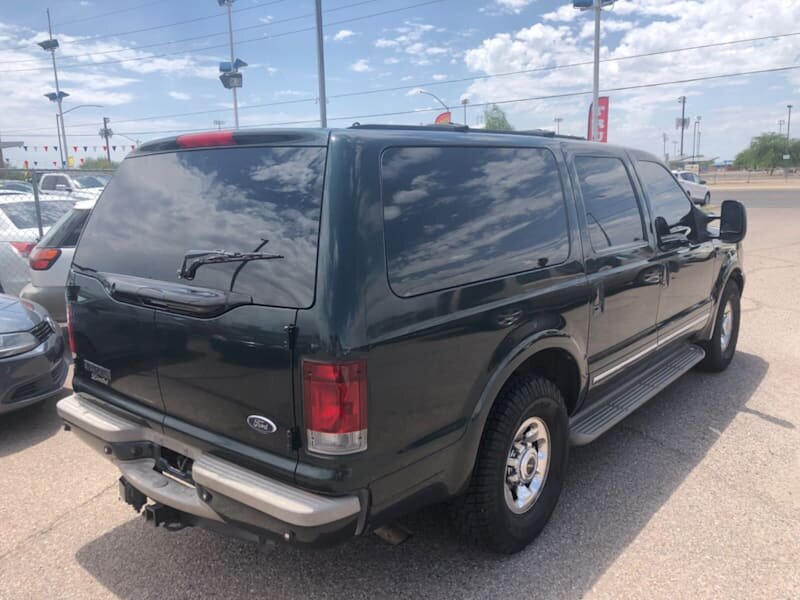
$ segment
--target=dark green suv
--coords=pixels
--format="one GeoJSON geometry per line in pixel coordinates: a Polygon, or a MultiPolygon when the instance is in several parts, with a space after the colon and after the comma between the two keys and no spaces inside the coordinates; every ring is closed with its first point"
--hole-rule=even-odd
{"type": "Polygon", "coordinates": [[[554,509],[564,479],[569,445],[590,443],[694,365],[721,372],[730,362],[736,347],[743,276],[740,244],[747,225],[742,205],[723,202],[721,223],[692,205],[669,170],[652,154],[536,132],[511,134],[444,127],[355,126],[336,130],[271,130],[191,134],[140,145],[123,163],[95,206],[76,251],[67,291],[70,341],[75,355],[74,395],[58,403],[64,423],[119,466],[121,496],[157,526],[211,525],[260,542],[271,536],[302,543],[327,544],[379,528],[424,505],[452,499],[452,512],[469,537],[495,552],[517,552],[538,534],[554,509]]]}

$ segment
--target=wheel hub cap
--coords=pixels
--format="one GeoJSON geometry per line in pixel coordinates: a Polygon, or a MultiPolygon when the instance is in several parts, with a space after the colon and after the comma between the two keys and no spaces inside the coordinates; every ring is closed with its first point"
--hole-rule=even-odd
{"type": "Polygon", "coordinates": [[[723,352],[727,349],[731,341],[733,330],[733,308],[731,303],[729,300],[725,306],[721,325],[720,340],[720,347],[723,352]]]}
{"type": "Polygon", "coordinates": [[[517,431],[508,453],[504,493],[507,505],[514,513],[521,514],[528,511],[533,505],[541,494],[549,470],[550,454],[550,438],[548,429],[543,420],[537,417],[531,417],[523,422],[517,431]]]}

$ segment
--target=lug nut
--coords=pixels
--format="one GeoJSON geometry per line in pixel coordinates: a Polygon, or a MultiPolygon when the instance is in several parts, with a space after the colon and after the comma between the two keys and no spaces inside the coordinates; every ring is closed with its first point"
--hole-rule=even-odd
{"type": "Polygon", "coordinates": [[[111,447],[112,446],[107,445],[105,446],[104,446],[103,450],[106,455],[111,455],[113,451],[111,447]]]}
{"type": "Polygon", "coordinates": [[[206,502],[209,502],[211,499],[211,495],[207,490],[203,490],[201,493],[201,499],[206,502]]]}
{"type": "Polygon", "coordinates": [[[293,534],[290,532],[285,532],[283,535],[283,539],[288,542],[289,541],[291,541],[293,537],[293,534]]]}

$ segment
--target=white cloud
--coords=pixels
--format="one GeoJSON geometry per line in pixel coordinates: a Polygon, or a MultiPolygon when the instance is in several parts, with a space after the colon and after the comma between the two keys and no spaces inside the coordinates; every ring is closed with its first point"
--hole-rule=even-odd
{"type": "Polygon", "coordinates": [[[497,4],[506,9],[518,14],[526,7],[536,0],[496,0],[497,4]]]}
{"type": "Polygon", "coordinates": [[[368,60],[363,58],[350,65],[350,70],[357,72],[366,72],[371,70],[368,60]]]}
{"type": "Polygon", "coordinates": [[[546,13],[541,17],[546,21],[552,21],[569,22],[575,20],[580,15],[580,11],[570,4],[560,6],[557,10],[546,13]]]}
{"type": "Polygon", "coordinates": [[[267,73],[270,76],[274,76],[276,73],[277,75],[278,70],[277,68],[270,66],[269,65],[266,69],[267,73]]]}
{"type": "Polygon", "coordinates": [[[258,20],[263,23],[268,24],[270,24],[274,19],[273,15],[268,15],[264,17],[260,17],[258,20]]]}
{"type": "Polygon", "coordinates": [[[399,42],[389,39],[381,38],[375,41],[375,46],[378,48],[391,48],[399,46],[399,42]]]}
{"type": "Polygon", "coordinates": [[[274,95],[277,97],[298,97],[310,95],[306,93],[298,90],[290,89],[278,90],[274,95]]]}
{"type": "Polygon", "coordinates": [[[344,29],[339,31],[334,35],[333,40],[336,41],[341,41],[353,36],[356,35],[352,30],[344,29]]]}
{"type": "Polygon", "coordinates": [[[385,59],[384,58],[384,63],[389,65],[393,64],[397,64],[401,62],[399,58],[393,57],[389,57],[385,59]]]}
{"type": "Polygon", "coordinates": [[[191,95],[187,93],[178,91],[171,91],[167,94],[174,99],[183,101],[187,101],[191,99],[191,95]]]}
{"type": "Polygon", "coordinates": [[[431,77],[436,81],[443,81],[449,78],[446,74],[435,74],[431,77]]]}

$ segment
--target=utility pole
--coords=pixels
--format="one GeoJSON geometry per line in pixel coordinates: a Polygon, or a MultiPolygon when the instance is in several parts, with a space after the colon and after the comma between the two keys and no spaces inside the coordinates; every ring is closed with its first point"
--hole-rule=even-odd
{"type": "Polygon", "coordinates": [[[684,138],[685,120],[685,116],[686,96],[682,96],[677,99],[682,104],[680,128],[681,129],[680,148],[680,155],[682,159],[684,152],[684,138]]]}
{"type": "Polygon", "coordinates": [[[663,148],[664,160],[667,161],[668,159],[667,151],[667,147],[668,135],[664,132],[663,134],[662,132],[663,148]]]}
{"type": "Polygon", "coordinates": [[[590,139],[594,141],[598,138],[599,126],[599,79],[600,25],[602,4],[602,0],[594,0],[595,25],[594,30],[594,54],[593,77],[593,87],[592,130],[590,139]]]}
{"type": "Polygon", "coordinates": [[[677,146],[678,142],[677,140],[673,140],[673,158],[677,153],[677,146]]]}
{"type": "Polygon", "coordinates": [[[553,118],[556,125],[556,135],[560,135],[560,124],[563,120],[563,118],[559,117],[553,118]]]}
{"type": "MultiPolygon", "coordinates": [[[[230,59],[232,66],[235,60],[234,55],[233,28],[232,27],[232,8],[231,10],[232,0],[226,1],[229,36],[230,59]]],[[[238,101],[237,94],[237,87],[232,87],[233,96],[234,114],[235,129],[239,129],[238,101]]]]}
{"type": "Polygon", "coordinates": [[[323,37],[321,0],[315,0],[317,48],[317,54],[319,101],[320,119],[320,127],[327,128],[327,120],[325,78],[324,53],[323,37]]]}
{"type": "Polygon", "coordinates": [[[790,140],[791,115],[793,105],[789,104],[790,105],[787,105],[788,112],[787,129],[787,144],[790,140]]]}
{"type": "Polygon", "coordinates": [[[701,158],[702,155],[700,151],[701,140],[701,136],[702,132],[698,129],[697,136],[697,156],[701,158]]]}
{"type": "Polygon", "coordinates": [[[782,135],[782,129],[785,122],[785,120],[784,119],[780,119],[778,122],[779,128],[779,135],[782,135]]]}
{"type": "Polygon", "coordinates": [[[64,147],[62,143],[61,136],[61,131],[59,114],[57,112],[55,115],[57,127],[57,133],[59,148],[60,160],[62,164],[65,164],[64,153],[64,147]]]}
{"type": "Polygon", "coordinates": [[[216,119],[214,120],[213,121],[214,125],[217,126],[218,130],[221,130],[221,128],[225,121],[216,119]]]}
{"type": "Polygon", "coordinates": [[[103,128],[101,131],[101,136],[104,137],[107,155],[107,160],[111,163],[111,158],[110,153],[111,149],[109,143],[109,137],[113,133],[108,129],[108,124],[110,119],[107,117],[103,117],[103,128]]]}
{"type": "Polygon", "coordinates": [[[469,102],[468,96],[467,98],[466,96],[461,99],[461,103],[463,106],[463,112],[464,118],[463,123],[466,127],[467,123],[467,105],[469,102]]]}
{"type": "Polygon", "coordinates": [[[693,130],[693,134],[692,159],[695,163],[697,154],[696,149],[696,143],[698,130],[701,119],[699,115],[694,123],[693,130]]]}

